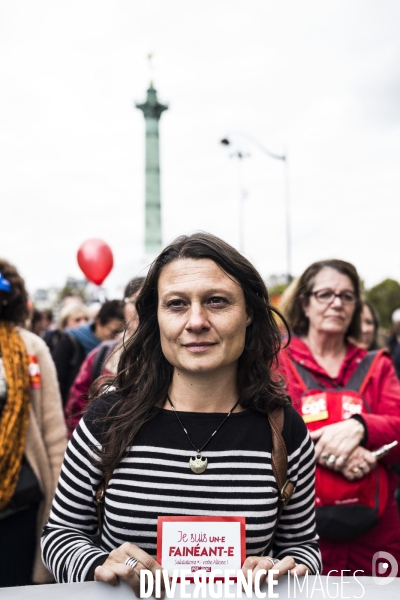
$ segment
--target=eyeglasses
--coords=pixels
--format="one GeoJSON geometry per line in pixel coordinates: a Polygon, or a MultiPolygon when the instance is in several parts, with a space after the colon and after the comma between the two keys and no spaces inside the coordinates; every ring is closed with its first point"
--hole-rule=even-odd
{"type": "Polygon", "coordinates": [[[357,297],[355,293],[350,291],[344,291],[337,294],[331,290],[327,289],[313,292],[309,292],[308,296],[309,295],[313,295],[319,303],[328,305],[332,303],[336,297],[340,298],[342,305],[354,305],[357,301],[357,297]]]}

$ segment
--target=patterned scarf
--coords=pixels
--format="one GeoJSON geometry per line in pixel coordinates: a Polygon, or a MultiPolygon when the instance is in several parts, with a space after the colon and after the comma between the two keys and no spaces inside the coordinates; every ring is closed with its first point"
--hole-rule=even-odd
{"type": "Polygon", "coordinates": [[[22,462],[28,425],[30,400],[29,391],[28,364],[24,343],[12,324],[0,321],[0,348],[5,370],[8,389],[8,394],[0,418],[0,510],[4,509],[10,501],[15,491],[22,462]]]}

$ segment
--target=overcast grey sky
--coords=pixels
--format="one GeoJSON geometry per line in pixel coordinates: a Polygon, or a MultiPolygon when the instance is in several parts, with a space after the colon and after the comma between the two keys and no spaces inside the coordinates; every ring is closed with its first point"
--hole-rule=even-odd
{"type": "MultiPolygon", "coordinates": [[[[79,275],[76,259],[77,248],[88,237],[102,237],[113,249],[116,266],[107,283],[113,288],[135,274],[142,255],[144,232],[144,119],[133,103],[144,99],[150,76],[145,55],[154,51],[154,78],[160,101],[171,105],[160,121],[161,148],[163,232],[164,244],[178,235],[200,229],[210,231],[238,247],[239,233],[238,208],[240,194],[237,161],[229,158],[230,151],[218,141],[231,132],[244,132],[275,153],[289,152],[293,274],[299,274],[311,261],[334,256],[353,261],[369,286],[388,276],[400,280],[399,223],[400,169],[400,3],[396,0],[205,0],[201,4],[184,0],[18,0],[0,0],[0,210],[1,220],[0,255],[15,263],[26,279],[31,292],[40,286],[62,285],[67,275],[79,275]]],[[[282,163],[264,156],[252,145],[232,136],[237,148],[252,154],[243,163],[241,181],[247,192],[244,223],[245,252],[265,276],[285,272],[284,187],[282,163]]]]}

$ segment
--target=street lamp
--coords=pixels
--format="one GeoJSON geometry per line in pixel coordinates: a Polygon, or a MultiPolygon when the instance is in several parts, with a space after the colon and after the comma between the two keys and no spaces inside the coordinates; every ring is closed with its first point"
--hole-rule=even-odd
{"type": "MultiPolygon", "coordinates": [[[[237,133],[232,134],[241,137],[249,141],[257,147],[262,152],[271,158],[282,161],[284,166],[284,177],[285,199],[285,218],[286,240],[286,275],[288,284],[292,280],[291,271],[291,237],[290,214],[289,180],[288,165],[288,158],[287,154],[280,155],[272,152],[266,148],[257,140],[247,134],[237,133]]],[[[232,144],[228,136],[219,141],[223,145],[228,146],[232,144]]],[[[243,158],[245,155],[241,152],[237,152],[235,155],[239,158],[243,158]]]]}

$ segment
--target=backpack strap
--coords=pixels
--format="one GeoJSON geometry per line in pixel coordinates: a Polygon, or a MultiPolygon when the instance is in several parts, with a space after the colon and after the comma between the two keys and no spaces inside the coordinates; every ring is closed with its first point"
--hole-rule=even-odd
{"type": "Polygon", "coordinates": [[[277,484],[279,492],[278,501],[278,512],[275,525],[271,537],[270,541],[264,553],[267,554],[272,547],[278,525],[284,508],[289,501],[293,493],[295,486],[288,478],[287,470],[288,466],[287,455],[287,450],[285,442],[282,436],[282,432],[284,423],[284,409],[280,408],[268,414],[268,418],[271,430],[272,440],[272,452],[271,456],[272,468],[277,484]]]}
{"type": "Polygon", "coordinates": [[[113,346],[106,343],[101,345],[96,353],[92,366],[92,381],[96,380],[101,374],[104,366],[108,358],[111,353],[113,346]]]}
{"type": "MultiPolygon", "coordinates": [[[[355,371],[346,385],[335,389],[356,391],[362,395],[377,363],[381,356],[389,353],[384,349],[381,350],[369,351],[365,357],[360,362],[355,371]]],[[[289,357],[288,362],[299,383],[301,384],[304,390],[316,389],[327,390],[326,386],[320,382],[302,365],[290,358],[289,357]]]]}
{"type": "Polygon", "coordinates": [[[386,349],[380,349],[382,350],[375,351],[375,355],[366,374],[365,373],[364,379],[360,387],[359,392],[362,395],[364,392],[367,385],[376,366],[378,362],[382,356],[386,355],[390,356],[386,349]]]}
{"type": "Polygon", "coordinates": [[[73,334],[69,332],[65,332],[65,334],[70,341],[73,348],[73,354],[69,361],[71,367],[75,367],[81,364],[81,360],[83,352],[83,350],[77,339],[73,334]]]}
{"type": "Polygon", "coordinates": [[[95,496],[95,502],[98,520],[98,526],[100,534],[101,535],[103,531],[104,521],[104,517],[105,505],[104,507],[106,489],[107,489],[111,476],[112,475],[106,475],[100,482],[97,488],[95,496]]]}
{"type": "Polygon", "coordinates": [[[317,380],[310,372],[307,368],[292,359],[289,359],[289,363],[292,368],[292,370],[295,374],[297,379],[302,386],[303,391],[315,389],[323,390],[327,389],[325,385],[317,380]]]}
{"type": "Polygon", "coordinates": [[[378,351],[369,351],[359,363],[355,371],[348,382],[343,388],[345,390],[349,390],[359,392],[365,378],[368,374],[370,370],[371,366],[375,359],[378,351]]]}
{"type": "Polygon", "coordinates": [[[303,390],[303,391],[307,391],[307,387],[301,376],[294,363],[288,354],[288,353],[283,350],[282,352],[286,358],[285,363],[303,390]]]}

